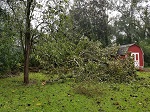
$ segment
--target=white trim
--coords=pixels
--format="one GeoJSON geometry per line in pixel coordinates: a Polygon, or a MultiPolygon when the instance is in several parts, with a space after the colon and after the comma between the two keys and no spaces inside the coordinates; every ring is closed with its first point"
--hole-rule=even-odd
{"type": "Polygon", "coordinates": [[[134,66],[137,68],[141,67],[140,66],[140,60],[139,53],[137,52],[132,52],[131,55],[132,57],[134,54],[134,66]]]}

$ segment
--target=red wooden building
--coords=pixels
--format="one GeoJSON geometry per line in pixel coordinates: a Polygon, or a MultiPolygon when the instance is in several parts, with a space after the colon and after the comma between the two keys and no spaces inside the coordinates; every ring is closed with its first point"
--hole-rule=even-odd
{"type": "Polygon", "coordinates": [[[136,68],[142,70],[144,66],[144,54],[142,50],[138,45],[134,44],[129,44],[127,45],[121,45],[118,51],[118,55],[119,55],[123,58],[125,58],[129,55],[127,54],[132,54],[130,55],[134,57],[134,64],[136,68]]]}

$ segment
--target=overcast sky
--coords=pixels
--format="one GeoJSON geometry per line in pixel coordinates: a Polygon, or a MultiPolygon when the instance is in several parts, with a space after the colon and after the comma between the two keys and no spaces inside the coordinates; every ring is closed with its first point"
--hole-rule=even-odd
{"type": "MultiPolygon", "coordinates": [[[[107,13],[109,17],[109,20],[113,19],[111,18],[116,18],[116,19],[121,17],[121,13],[120,13],[117,11],[108,10],[107,13]]],[[[145,6],[150,7],[150,0],[143,0],[142,2],[138,4],[140,6],[145,7],[147,7],[145,6]]],[[[43,7],[41,10],[45,10],[46,6],[45,8],[46,4],[46,2],[49,0],[37,0],[38,2],[39,3],[44,6],[43,7]]],[[[122,4],[122,0],[110,0],[112,1],[116,4],[114,5],[118,5],[118,6],[122,4]]],[[[39,22],[40,20],[40,16],[43,15],[38,12],[34,12],[35,16],[36,19],[37,17],[39,22]]],[[[36,24],[38,24],[37,21],[38,20],[33,20],[32,23],[35,28],[36,24]]],[[[69,4],[73,5],[74,1],[73,3],[73,0],[68,0],[69,2],[69,4]]],[[[53,0],[57,2],[58,1],[60,0],[53,0]]],[[[109,23],[112,24],[113,24],[113,20],[112,22],[109,23]]],[[[150,11],[150,8],[149,9],[150,11]]],[[[138,18],[138,15],[137,16],[138,18]]]]}

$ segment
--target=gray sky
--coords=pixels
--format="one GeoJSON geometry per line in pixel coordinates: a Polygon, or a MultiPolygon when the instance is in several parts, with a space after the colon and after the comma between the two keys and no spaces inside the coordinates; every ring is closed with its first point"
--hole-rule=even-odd
{"type": "MultiPolygon", "coordinates": [[[[37,2],[41,4],[42,5],[44,6],[40,9],[41,10],[37,9],[36,8],[37,12],[35,10],[34,14],[36,19],[37,17],[37,20],[33,20],[32,23],[34,27],[38,24],[38,22],[42,21],[41,20],[41,15],[43,14],[37,11],[44,10],[45,10],[46,6],[46,2],[49,0],[37,0],[37,2]]],[[[121,17],[121,13],[117,11],[108,10],[107,12],[109,17],[109,20],[113,20],[115,17],[115,20],[119,19],[121,17]]],[[[146,7],[150,7],[150,0],[143,0],[142,2],[137,5],[139,6],[146,7]]],[[[114,5],[118,5],[118,6],[123,4],[122,0],[110,0],[116,4],[114,5]]],[[[72,5],[74,3],[73,0],[67,0],[70,2],[68,3],[72,5]]],[[[113,24],[113,21],[111,21],[110,24],[113,24]]],[[[60,0],[54,0],[56,2],[60,0]]],[[[137,13],[137,19],[139,15],[137,13]]],[[[53,5],[53,2],[50,3],[53,5]]],[[[149,9],[150,11],[150,8],[149,9]]]]}

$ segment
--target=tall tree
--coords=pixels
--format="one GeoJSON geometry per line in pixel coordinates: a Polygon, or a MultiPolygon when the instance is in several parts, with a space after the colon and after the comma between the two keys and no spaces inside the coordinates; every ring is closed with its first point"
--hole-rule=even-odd
{"type": "Polygon", "coordinates": [[[89,38],[93,40],[99,40],[104,44],[102,45],[107,46],[109,44],[108,33],[108,15],[106,14],[108,6],[108,4],[106,0],[93,0],[89,1],[83,0],[81,1],[75,0],[75,3],[71,12],[72,14],[73,19],[74,23],[74,29],[76,32],[80,32],[81,36],[83,35],[88,37],[89,38]]]}
{"type": "Polygon", "coordinates": [[[121,0],[118,2],[112,3],[113,5],[113,10],[117,11],[120,15],[120,17],[116,19],[115,17],[114,22],[114,27],[115,31],[114,35],[116,38],[116,42],[119,44],[127,44],[131,43],[138,42],[143,39],[145,39],[148,30],[147,27],[149,23],[148,20],[149,20],[148,17],[150,11],[148,9],[147,11],[148,3],[145,7],[146,2],[143,0],[131,0],[127,1],[121,0]],[[146,25],[145,23],[146,21],[146,25]]]}
{"type": "MultiPolygon", "coordinates": [[[[138,4],[133,1],[135,0],[132,0],[128,1],[122,1],[120,5],[119,3],[116,7],[116,10],[121,14],[121,18],[120,16],[119,21],[115,21],[114,27],[116,28],[116,32],[117,42],[120,42],[118,43],[122,44],[133,43],[134,41],[134,39],[133,39],[135,35],[134,34],[133,32],[135,31],[135,25],[134,27],[135,19],[135,12],[136,4],[138,4]],[[122,43],[121,42],[122,40],[122,43]]],[[[115,8],[115,3],[114,6],[115,8]]]]}
{"type": "Polygon", "coordinates": [[[150,35],[150,18],[149,20],[150,16],[150,8],[149,10],[150,4],[148,5],[147,5],[143,7],[144,6],[139,6],[137,10],[139,15],[140,19],[136,21],[136,24],[135,24],[139,31],[138,34],[141,38],[139,39],[143,40],[144,38],[144,40],[149,39],[150,35]]]}

